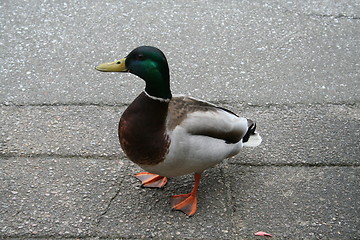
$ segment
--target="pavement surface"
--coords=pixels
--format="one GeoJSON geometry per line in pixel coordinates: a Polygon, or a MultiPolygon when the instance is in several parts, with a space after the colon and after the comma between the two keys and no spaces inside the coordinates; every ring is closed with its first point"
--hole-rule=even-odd
{"type": "Polygon", "coordinates": [[[359,170],[360,146],[360,0],[319,1],[315,0],[299,1],[271,0],[267,1],[210,0],[190,1],[66,1],[6,0],[0,2],[0,84],[0,239],[266,239],[254,236],[255,232],[264,231],[273,235],[273,239],[360,239],[360,177],[359,170]],[[98,63],[124,57],[134,48],[141,45],[151,45],[162,49],[168,58],[171,71],[173,93],[181,93],[208,100],[255,120],[264,143],[256,149],[245,149],[238,155],[205,172],[200,185],[198,213],[192,217],[170,210],[169,196],[189,192],[193,184],[193,177],[189,175],[171,179],[164,189],[144,189],[132,175],[141,170],[125,158],[117,139],[118,120],[125,108],[144,89],[144,82],[129,74],[103,73],[93,70],[98,63]]]}

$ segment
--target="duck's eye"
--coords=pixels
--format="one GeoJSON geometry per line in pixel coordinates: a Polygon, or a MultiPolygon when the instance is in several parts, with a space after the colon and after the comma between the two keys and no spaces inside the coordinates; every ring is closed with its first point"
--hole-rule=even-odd
{"type": "Polygon", "coordinates": [[[138,54],[136,57],[136,59],[142,61],[140,60],[145,60],[146,57],[142,54],[138,54]]]}
{"type": "Polygon", "coordinates": [[[121,64],[121,61],[117,61],[119,62],[116,62],[116,64],[121,64]]]}

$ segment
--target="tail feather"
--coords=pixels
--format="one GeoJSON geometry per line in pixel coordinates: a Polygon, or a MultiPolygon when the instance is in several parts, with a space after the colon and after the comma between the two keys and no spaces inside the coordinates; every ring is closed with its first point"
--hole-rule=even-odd
{"type": "Polygon", "coordinates": [[[248,141],[244,143],[243,144],[244,147],[255,147],[261,144],[262,140],[261,136],[257,133],[256,132],[252,135],[251,135],[248,141]]]}
{"type": "Polygon", "coordinates": [[[262,138],[260,136],[256,131],[255,133],[256,127],[256,122],[255,124],[252,120],[248,119],[248,123],[249,127],[248,130],[243,138],[243,146],[246,147],[254,147],[258,146],[262,142],[262,138]]]}

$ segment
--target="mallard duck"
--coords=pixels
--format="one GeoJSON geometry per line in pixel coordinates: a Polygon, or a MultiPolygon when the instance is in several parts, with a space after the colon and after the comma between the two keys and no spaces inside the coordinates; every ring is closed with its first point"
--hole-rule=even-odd
{"type": "Polygon", "coordinates": [[[121,117],[118,130],[120,144],[127,157],[146,171],[135,175],[142,183],[144,187],[162,188],[167,182],[167,178],[194,173],[195,179],[194,187],[190,193],[172,196],[171,201],[172,208],[181,211],[190,216],[196,213],[197,207],[197,195],[201,174],[205,170],[214,166],[224,159],[238,154],[243,146],[255,147],[261,143],[261,137],[255,131],[256,125],[252,120],[241,117],[226,109],[192,97],[180,95],[172,95],[170,88],[169,67],[164,53],[155,47],[141,46],[130,52],[127,57],[114,62],[104,63],[97,66],[97,70],[105,72],[129,72],[136,75],[146,82],[145,90],[130,104],[121,117]]]}

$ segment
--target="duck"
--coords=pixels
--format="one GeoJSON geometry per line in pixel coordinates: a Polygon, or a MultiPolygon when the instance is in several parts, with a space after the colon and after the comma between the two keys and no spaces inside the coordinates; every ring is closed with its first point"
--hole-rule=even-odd
{"type": "Polygon", "coordinates": [[[163,188],[170,178],[194,173],[194,185],[190,193],[172,196],[170,201],[172,209],[181,211],[190,217],[196,213],[198,200],[198,190],[202,173],[227,158],[237,155],[243,147],[255,147],[261,144],[262,139],[256,131],[256,125],[254,121],[240,116],[229,110],[206,101],[189,96],[172,94],[170,87],[170,78],[168,62],[164,54],[160,49],[150,46],[140,46],[131,51],[125,58],[111,62],[103,63],[96,66],[96,70],[104,72],[125,72],[134,74],[145,81],[145,88],[125,110],[120,119],[118,129],[119,142],[126,156],[145,171],[134,175],[140,180],[143,187],[156,188],[163,188]]]}

